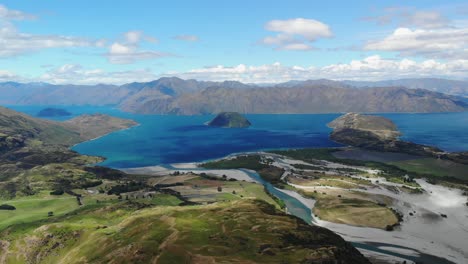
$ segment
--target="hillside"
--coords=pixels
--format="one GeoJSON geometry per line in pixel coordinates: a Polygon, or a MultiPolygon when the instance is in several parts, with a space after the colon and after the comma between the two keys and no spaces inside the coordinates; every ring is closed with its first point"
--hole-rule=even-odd
{"type": "Polygon", "coordinates": [[[66,122],[57,122],[34,118],[0,106],[0,197],[14,197],[18,194],[23,195],[33,193],[44,188],[51,188],[56,185],[74,187],[88,184],[96,180],[93,175],[86,172],[82,166],[87,164],[94,163],[102,160],[102,158],[83,156],[69,149],[72,145],[118,130],[137,125],[133,121],[111,117],[103,115],[85,116],[78,117],[66,122]]]}
{"type": "Polygon", "coordinates": [[[357,250],[339,236],[326,229],[309,225],[298,219],[276,210],[273,206],[262,201],[246,199],[234,202],[192,207],[171,206],[153,207],[129,201],[104,205],[87,206],[77,214],[71,214],[44,221],[29,224],[26,233],[18,225],[0,233],[1,239],[8,239],[0,249],[0,262],[13,260],[28,263],[34,259],[34,263],[257,263],[277,263],[279,259],[286,263],[369,263],[357,250]]]}
{"type": "Polygon", "coordinates": [[[60,123],[47,120],[34,118],[24,114],[0,106],[0,133],[6,136],[5,142],[7,142],[9,138],[14,138],[21,139],[29,145],[35,142],[41,142],[48,145],[73,145],[82,140],[77,132],[67,128],[60,123]]]}
{"type": "Polygon", "coordinates": [[[363,88],[376,87],[401,86],[413,89],[424,89],[437,92],[464,97],[468,97],[468,81],[451,80],[435,78],[413,78],[411,79],[400,79],[394,80],[374,81],[376,82],[368,81],[343,81],[343,83],[351,86],[363,88]]]}
{"type": "Polygon", "coordinates": [[[137,113],[152,114],[165,114],[170,113],[187,115],[216,113],[224,111],[244,113],[312,113],[349,112],[449,112],[464,111],[468,110],[468,105],[457,98],[438,93],[417,89],[411,89],[396,87],[364,89],[340,88],[323,85],[305,86],[298,85],[287,89],[282,87],[258,87],[247,89],[235,89],[220,87],[211,87],[195,93],[184,94],[179,97],[149,101],[142,104],[135,103],[133,108],[123,110],[129,110],[137,113]]]}
{"type": "Polygon", "coordinates": [[[0,106],[0,133],[7,137],[22,138],[29,145],[40,143],[47,145],[59,145],[68,146],[100,136],[104,135],[113,131],[124,129],[138,124],[131,120],[122,119],[100,114],[90,115],[83,115],[64,122],[58,122],[42,119],[33,118],[25,114],[14,111],[0,106]]]}
{"type": "Polygon", "coordinates": [[[96,138],[105,135],[114,131],[120,130],[135,126],[138,124],[132,120],[118,118],[107,115],[101,114],[93,114],[91,115],[82,115],[66,121],[61,124],[63,126],[73,131],[78,132],[81,139],[84,140],[88,140],[96,138]]]}

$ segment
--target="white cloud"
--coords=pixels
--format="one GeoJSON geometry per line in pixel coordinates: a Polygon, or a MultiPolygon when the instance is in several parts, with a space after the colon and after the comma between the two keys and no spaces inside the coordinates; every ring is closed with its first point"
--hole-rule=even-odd
{"type": "Polygon", "coordinates": [[[123,42],[116,42],[112,43],[109,47],[109,51],[105,55],[110,63],[117,64],[128,64],[133,63],[137,61],[144,60],[155,59],[163,57],[171,56],[170,54],[157,51],[149,50],[142,50],[139,48],[140,42],[144,41],[151,42],[157,41],[156,39],[148,36],[144,35],[142,31],[130,31],[123,34],[125,41],[123,42]]]}
{"type": "Polygon", "coordinates": [[[375,16],[371,16],[365,17],[362,19],[375,22],[380,25],[387,25],[391,23],[395,23],[401,27],[414,27],[426,29],[434,29],[448,27],[451,21],[439,12],[435,11],[427,10],[416,10],[411,8],[405,7],[392,7],[388,8],[385,8],[383,14],[375,16]]]}
{"type": "Polygon", "coordinates": [[[411,26],[429,29],[439,28],[443,28],[449,26],[449,20],[438,12],[434,11],[418,11],[414,13],[407,16],[402,19],[401,25],[406,26],[411,26]]]}
{"type": "Polygon", "coordinates": [[[381,58],[378,54],[359,60],[353,60],[348,63],[333,64],[321,67],[310,66],[306,67],[300,66],[284,66],[280,62],[258,66],[241,64],[231,67],[221,65],[195,69],[184,72],[169,72],[158,74],[149,69],[140,69],[120,71],[108,71],[98,68],[85,68],[78,64],[67,64],[50,69],[41,76],[30,78],[23,77],[7,70],[0,70],[0,81],[10,81],[33,82],[39,81],[57,84],[96,84],[100,83],[111,84],[122,84],[136,81],[141,82],[151,81],[164,76],[176,76],[186,79],[192,79],[218,81],[235,80],[247,83],[277,83],[292,80],[323,79],[322,78],[337,80],[383,80],[405,78],[435,77],[457,79],[465,79],[468,73],[468,60],[455,60],[447,62],[442,62],[434,60],[427,60],[419,62],[409,59],[394,60],[381,58]]]}
{"type": "Polygon", "coordinates": [[[0,80],[1,82],[10,81],[19,81],[21,78],[14,73],[10,71],[6,70],[1,70],[0,68],[0,80]]]}
{"type": "Polygon", "coordinates": [[[13,10],[9,9],[5,6],[0,4],[0,20],[29,20],[37,18],[33,15],[22,12],[17,10],[13,10]]]}
{"type": "Polygon", "coordinates": [[[464,78],[468,72],[468,60],[457,60],[444,63],[433,60],[429,60],[418,62],[408,59],[396,60],[384,59],[377,55],[373,55],[362,60],[354,60],[348,63],[338,64],[333,64],[322,67],[318,67],[284,66],[279,63],[275,63],[270,65],[250,66],[242,64],[232,67],[228,67],[220,65],[216,66],[197,69],[181,73],[170,73],[183,78],[190,78],[215,81],[234,80],[251,83],[272,83],[293,80],[319,79],[324,78],[336,80],[378,80],[415,77],[427,77],[464,78]]]}
{"type": "Polygon", "coordinates": [[[128,43],[136,43],[140,42],[142,35],[142,31],[131,31],[124,33],[125,38],[128,43]]]}
{"type": "Polygon", "coordinates": [[[190,42],[194,42],[199,41],[199,37],[195,35],[177,35],[173,37],[174,39],[179,40],[190,42]]]}
{"type": "Polygon", "coordinates": [[[273,20],[266,23],[265,28],[266,30],[279,33],[274,36],[268,36],[262,39],[260,42],[266,45],[270,45],[275,47],[275,49],[282,50],[310,50],[314,47],[310,44],[320,38],[329,38],[333,36],[333,33],[328,25],[314,19],[294,18],[296,19],[282,20],[273,20]]]}
{"type": "MultiPolygon", "coordinates": [[[[44,35],[24,33],[19,31],[11,22],[11,20],[22,20],[35,18],[34,16],[15,10],[10,10],[0,4],[0,57],[12,57],[46,49],[59,48],[84,47],[95,47],[104,48],[107,41],[103,39],[95,40],[73,36],[53,35],[55,34],[44,35]]],[[[120,64],[132,63],[136,61],[163,57],[169,55],[158,51],[139,50],[139,45],[141,41],[152,42],[157,42],[156,38],[146,35],[141,31],[130,31],[123,34],[123,41],[110,44],[109,50],[105,55],[111,63],[120,64]]]]}
{"type": "Polygon", "coordinates": [[[124,34],[124,38],[126,42],[126,43],[133,44],[137,44],[142,41],[152,42],[153,43],[157,43],[158,41],[158,39],[151,36],[149,36],[143,33],[143,31],[139,31],[135,30],[136,31],[129,31],[125,33],[124,34]]]}
{"type": "Polygon", "coordinates": [[[66,64],[50,70],[33,81],[40,81],[57,84],[96,84],[100,83],[109,84],[122,84],[137,81],[142,82],[154,80],[158,77],[148,69],[140,69],[125,71],[119,71],[109,72],[99,68],[87,69],[78,64],[66,64]]]}
{"type": "Polygon", "coordinates": [[[421,29],[412,30],[408,28],[398,28],[393,33],[381,40],[373,41],[368,42],[364,47],[365,50],[390,51],[399,52],[401,56],[410,56],[421,55],[433,58],[437,58],[446,59],[450,58],[459,59],[468,59],[468,28],[456,29],[458,28],[436,29],[431,30],[421,29]]]}
{"type": "Polygon", "coordinates": [[[8,22],[0,23],[0,57],[10,57],[44,49],[55,48],[80,47],[97,46],[98,42],[82,38],[58,35],[37,35],[19,32],[12,24],[8,22]]]}
{"type": "Polygon", "coordinates": [[[102,40],[98,41],[89,40],[89,39],[70,36],[58,35],[51,34],[47,35],[32,34],[20,32],[12,23],[13,20],[28,20],[37,18],[33,15],[24,13],[20,11],[8,9],[8,8],[0,4],[0,57],[11,57],[44,49],[57,48],[83,47],[90,46],[98,46],[102,44],[102,40]]]}
{"type": "Polygon", "coordinates": [[[331,37],[332,35],[331,31],[328,25],[316,20],[310,19],[298,18],[293,19],[285,20],[274,20],[270,21],[265,25],[265,29],[269,31],[278,32],[291,35],[299,35],[304,37],[310,41],[314,41],[318,38],[325,37],[331,37]]]}

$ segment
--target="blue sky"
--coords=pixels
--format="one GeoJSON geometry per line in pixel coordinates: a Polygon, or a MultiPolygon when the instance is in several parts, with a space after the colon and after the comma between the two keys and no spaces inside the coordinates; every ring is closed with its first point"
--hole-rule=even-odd
{"type": "Polygon", "coordinates": [[[415,77],[437,77],[465,79],[468,71],[468,5],[462,1],[410,1],[375,1],[169,1],[165,2],[157,1],[15,1],[0,2],[0,81],[43,81],[55,83],[124,83],[134,81],[145,81],[168,75],[209,80],[238,80],[248,82],[277,82],[292,79],[315,79],[320,78],[370,80],[415,77]]]}

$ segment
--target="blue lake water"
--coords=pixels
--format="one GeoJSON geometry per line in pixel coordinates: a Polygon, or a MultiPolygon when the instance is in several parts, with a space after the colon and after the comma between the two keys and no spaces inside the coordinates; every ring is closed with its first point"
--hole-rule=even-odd
{"type": "MultiPolygon", "coordinates": [[[[84,154],[103,156],[107,158],[103,165],[119,168],[199,161],[218,158],[234,153],[269,149],[288,148],[323,147],[332,147],[340,145],[329,140],[328,135],[331,130],[325,125],[341,114],[280,115],[246,115],[253,125],[246,129],[229,129],[208,127],[203,124],[211,119],[213,115],[199,116],[139,115],[124,113],[115,108],[109,107],[75,106],[60,107],[74,114],[70,117],[53,118],[60,121],[85,113],[104,113],[125,118],[130,118],[140,123],[138,127],[116,132],[104,137],[77,145],[73,149],[84,154]]],[[[395,122],[403,134],[403,139],[423,144],[433,145],[448,151],[468,151],[468,112],[463,113],[405,114],[382,114],[395,122]]],[[[35,116],[44,106],[11,106],[11,108],[35,116]]]]}

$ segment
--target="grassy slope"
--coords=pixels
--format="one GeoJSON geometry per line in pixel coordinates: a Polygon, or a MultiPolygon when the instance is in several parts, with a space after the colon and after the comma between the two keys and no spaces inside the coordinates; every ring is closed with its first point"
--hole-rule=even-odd
{"type": "Polygon", "coordinates": [[[455,163],[451,161],[445,160],[441,160],[433,158],[424,158],[420,159],[409,160],[392,162],[389,163],[405,170],[420,174],[426,174],[433,175],[437,177],[453,177],[461,180],[468,181],[468,165],[461,164],[455,163]]]}
{"type": "Polygon", "coordinates": [[[16,210],[8,211],[0,210],[0,230],[2,230],[8,226],[14,224],[27,223],[47,219],[48,217],[48,212],[53,211],[55,216],[66,214],[64,213],[70,212],[78,208],[76,197],[65,194],[61,196],[52,196],[47,193],[49,192],[41,192],[41,193],[34,195],[11,200],[0,200],[0,204],[8,204],[16,207],[16,210]]]}
{"type": "MultiPolygon", "coordinates": [[[[380,170],[384,172],[381,176],[386,178],[388,181],[398,183],[403,183],[403,177],[406,175],[416,178],[424,177],[434,180],[440,180],[456,184],[468,184],[468,179],[465,172],[467,166],[465,165],[444,160],[439,160],[428,158],[423,158],[418,160],[414,160],[382,163],[383,162],[368,161],[348,159],[341,159],[332,155],[333,152],[338,151],[338,149],[330,148],[324,148],[322,149],[308,149],[286,150],[270,151],[273,153],[278,154],[313,163],[315,159],[324,160],[350,165],[367,167],[380,170]]],[[[405,184],[419,187],[414,183],[405,183],[405,184]]]]}
{"type": "Polygon", "coordinates": [[[41,119],[37,119],[29,116],[6,108],[0,107],[0,132],[4,134],[12,136],[18,134],[22,135],[30,139],[35,139],[45,144],[55,144],[59,143],[64,145],[71,144],[75,144],[80,141],[80,137],[78,133],[68,129],[56,122],[41,119]]]}
{"type": "Polygon", "coordinates": [[[347,260],[342,263],[368,263],[357,251],[332,232],[318,227],[310,226],[295,218],[275,210],[270,204],[256,200],[248,199],[225,203],[218,203],[206,206],[138,208],[128,202],[112,205],[104,205],[80,209],[79,213],[49,219],[45,222],[30,224],[27,228],[13,227],[1,234],[4,247],[0,249],[0,253],[8,263],[23,263],[33,259],[39,263],[81,263],[85,262],[102,263],[148,263],[156,260],[160,263],[182,263],[190,261],[194,263],[224,262],[222,261],[249,263],[299,263],[306,260],[322,261],[347,260]]]}
{"type": "Polygon", "coordinates": [[[180,192],[184,196],[184,190],[193,191],[192,187],[196,186],[196,192],[199,197],[191,200],[200,202],[201,201],[213,202],[216,201],[229,201],[238,200],[244,198],[253,198],[263,200],[279,208],[278,204],[268,195],[265,193],[263,185],[254,183],[238,181],[220,181],[206,180],[198,177],[185,182],[184,188],[172,188],[180,192]],[[222,191],[218,192],[217,188],[218,186],[222,187],[222,191]],[[234,190],[235,194],[232,194],[234,190]]]}
{"type": "Polygon", "coordinates": [[[134,121],[102,115],[89,115],[81,116],[65,122],[56,122],[32,117],[0,106],[0,197],[7,198],[34,194],[41,190],[54,188],[62,186],[74,188],[91,184],[98,181],[96,174],[85,171],[84,165],[99,162],[101,158],[83,156],[67,148],[72,145],[117,130],[136,125],[134,121]]]}
{"type": "Polygon", "coordinates": [[[326,192],[320,192],[316,193],[308,192],[304,192],[308,197],[312,197],[317,200],[316,204],[313,211],[320,218],[331,222],[340,223],[357,226],[371,227],[384,229],[389,225],[393,225],[398,223],[398,219],[390,209],[384,206],[380,206],[368,196],[361,193],[355,192],[326,190],[326,192]]]}

